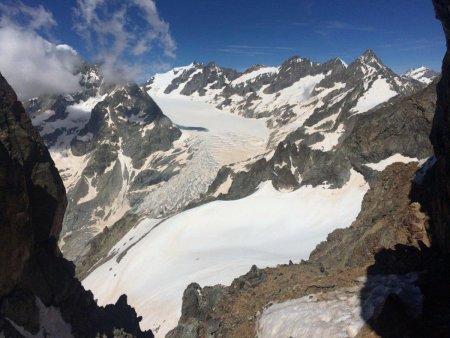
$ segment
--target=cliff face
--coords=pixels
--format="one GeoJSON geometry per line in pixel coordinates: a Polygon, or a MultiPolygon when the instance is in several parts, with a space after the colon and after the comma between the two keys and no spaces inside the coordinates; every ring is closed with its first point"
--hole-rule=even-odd
{"type": "Polygon", "coordinates": [[[139,320],[134,309],[128,306],[124,296],[119,299],[116,305],[100,309],[96,304],[91,293],[84,290],[79,281],[74,278],[74,265],[63,258],[58,248],[57,243],[67,202],[64,186],[56,168],[42,140],[33,127],[21,103],[17,101],[16,95],[4,78],[0,75],[0,279],[0,336],[17,337],[49,334],[60,337],[93,337],[99,334],[119,337],[124,336],[125,332],[137,337],[152,337],[151,332],[142,333],[139,327],[139,320]]]}
{"type": "Polygon", "coordinates": [[[442,77],[437,88],[437,106],[431,136],[431,140],[437,160],[435,168],[435,174],[434,191],[432,204],[433,230],[433,239],[442,251],[446,253],[450,252],[450,148],[450,55],[448,49],[450,45],[450,0],[433,0],[437,17],[442,23],[446,39],[447,47],[447,52],[444,59],[442,69],[442,77]]]}
{"type": "Polygon", "coordinates": [[[46,149],[17,99],[13,91],[7,84],[4,78],[0,76],[0,188],[2,192],[0,196],[0,244],[2,248],[0,255],[0,275],[2,279],[0,286],[0,295],[8,293],[18,281],[23,273],[25,265],[32,255],[45,247],[50,252],[57,254],[55,242],[59,233],[66,204],[65,192],[64,187],[56,169],[46,149]]]}

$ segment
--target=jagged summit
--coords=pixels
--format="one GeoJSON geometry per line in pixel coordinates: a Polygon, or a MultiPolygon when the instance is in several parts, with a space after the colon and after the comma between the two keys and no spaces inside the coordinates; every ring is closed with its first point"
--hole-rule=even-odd
{"type": "Polygon", "coordinates": [[[298,56],[292,56],[282,63],[280,67],[280,71],[289,71],[291,67],[297,68],[302,67],[309,67],[318,66],[319,64],[309,59],[298,56]]]}
{"type": "Polygon", "coordinates": [[[372,49],[368,49],[360,56],[353,62],[357,63],[367,65],[374,67],[381,68],[387,68],[382,61],[378,56],[372,49]]]}

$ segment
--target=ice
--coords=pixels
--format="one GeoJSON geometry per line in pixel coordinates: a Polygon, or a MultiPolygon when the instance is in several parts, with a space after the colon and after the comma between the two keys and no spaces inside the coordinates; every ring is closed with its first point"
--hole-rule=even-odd
{"type": "MultiPolygon", "coordinates": [[[[369,188],[361,175],[352,170],[350,181],[340,189],[329,189],[324,186],[313,187],[305,186],[293,192],[283,193],[274,189],[271,182],[264,182],[255,193],[243,199],[234,201],[216,201],[181,213],[161,223],[131,248],[119,263],[112,259],[96,269],[83,282],[84,286],[92,291],[101,305],[115,302],[121,294],[127,293],[130,303],[144,319],[141,326],[146,329],[160,327],[156,336],[161,337],[176,325],[180,314],[183,291],[190,282],[197,282],[202,285],[229,284],[234,278],[247,272],[253,264],[263,267],[307,258],[316,245],[325,239],[332,230],[349,226],[359,213],[363,196],[369,188]]],[[[145,226],[148,230],[148,224],[142,223],[137,227],[145,226]]]]}
{"type": "Polygon", "coordinates": [[[158,217],[163,214],[175,211],[204,194],[222,166],[249,159],[266,151],[266,146],[269,135],[264,119],[249,119],[219,110],[210,104],[195,100],[191,100],[185,96],[174,94],[167,95],[154,93],[153,98],[163,111],[183,132],[182,139],[175,145],[185,150],[177,156],[177,161],[184,165],[180,173],[150,192],[140,204],[137,211],[145,213],[152,208],[151,217],[158,217]]]}

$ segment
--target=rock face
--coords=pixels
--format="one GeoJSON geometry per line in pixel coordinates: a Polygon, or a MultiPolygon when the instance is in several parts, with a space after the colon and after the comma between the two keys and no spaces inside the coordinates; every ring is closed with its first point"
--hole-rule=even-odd
{"type": "Polygon", "coordinates": [[[15,94],[4,78],[0,74],[0,244],[2,249],[0,253],[0,336],[11,337],[20,337],[33,335],[63,337],[93,337],[102,333],[110,337],[124,337],[128,334],[137,337],[153,337],[151,332],[142,332],[139,327],[139,319],[133,309],[127,305],[125,296],[121,297],[115,306],[100,309],[96,304],[91,293],[86,292],[74,276],[74,265],[62,257],[57,245],[67,202],[64,186],[47,149],[15,94]]]}
{"type": "Polygon", "coordinates": [[[419,241],[430,247],[430,242],[428,237],[429,223],[428,215],[421,211],[422,207],[419,202],[412,200],[411,194],[417,169],[417,163],[402,164],[397,163],[388,167],[373,184],[371,188],[364,198],[360,214],[349,228],[336,230],[329,235],[326,241],[318,245],[310,256],[310,261],[319,262],[327,270],[361,267],[367,265],[378,251],[388,248],[393,248],[399,243],[420,248],[419,241]]]}
{"type": "Polygon", "coordinates": [[[174,126],[148,94],[135,84],[109,84],[104,81],[96,66],[86,64],[81,70],[81,92],[39,97],[27,102],[26,107],[33,123],[39,131],[56,162],[67,189],[68,205],[63,224],[61,247],[66,257],[71,260],[82,259],[88,249],[88,241],[106,227],[111,227],[136,205],[153,187],[177,174],[181,167],[178,163],[172,165],[173,159],[169,156],[174,149],[173,144],[181,135],[180,130],[174,126]],[[160,158],[163,152],[168,158],[160,158]]]}
{"type": "MultiPolygon", "coordinates": [[[[448,49],[442,65],[442,77],[438,85],[437,92],[438,96],[436,113],[434,118],[431,139],[436,157],[437,161],[435,168],[435,181],[434,186],[435,192],[433,196],[432,206],[433,228],[433,238],[442,251],[446,253],[450,253],[450,151],[450,55],[448,49]]],[[[447,0],[433,0],[437,17],[442,23],[446,39],[447,49],[450,45],[450,2],[447,0]]]]}

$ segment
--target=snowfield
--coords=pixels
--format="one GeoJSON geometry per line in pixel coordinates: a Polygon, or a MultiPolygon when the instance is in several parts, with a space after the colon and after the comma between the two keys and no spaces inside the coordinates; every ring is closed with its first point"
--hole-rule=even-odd
{"type": "MultiPolygon", "coordinates": [[[[144,319],[140,326],[145,329],[152,329],[157,337],[163,337],[168,331],[176,326],[180,314],[183,291],[190,282],[197,282],[203,285],[230,284],[234,278],[247,272],[253,264],[264,267],[306,259],[317,244],[326,239],[327,235],[335,229],[349,226],[359,213],[362,199],[369,187],[361,175],[352,170],[350,181],[340,189],[329,189],[325,186],[312,187],[306,186],[292,192],[285,193],[275,190],[270,182],[263,183],[255,193],[243,199],[234,201],[216,201],[181,213],[159,224],[133,245],[120,261],[112,259],[99,267],[82,282],[85,287],[92,290],[100,305],[114,303],[122,293],[126,293],[130,303],[144,319]]],[[[146,233],[138,227],[152,228],[153,221],[144,221],[131,231],[135,234],[146,233]]]]}
{"type": "Polygon", "coordinates": [[[372,85],[372,87],[359,99],[355,108],[353,107],[354,115],[366,112],[380,104],[387,101],[392,98],[399,94],[395,91],[394,91],[386,80],[382,78],[378,78],[372,85]]]}
{"type": "Polygon", "coordinates": [[[220,110],[207,103],[191,100],[185,97],[177,96],[154,95],[153,98],[167,116],[182,130],[184,137],[191,137],[201,140],[207,144],[214,158],[218,161],[221,166],[245,160],[264,152],[269,135],[269,131],[266,126],[266,121],[263,119],[250,119],[226,112],[220,110]]]}

